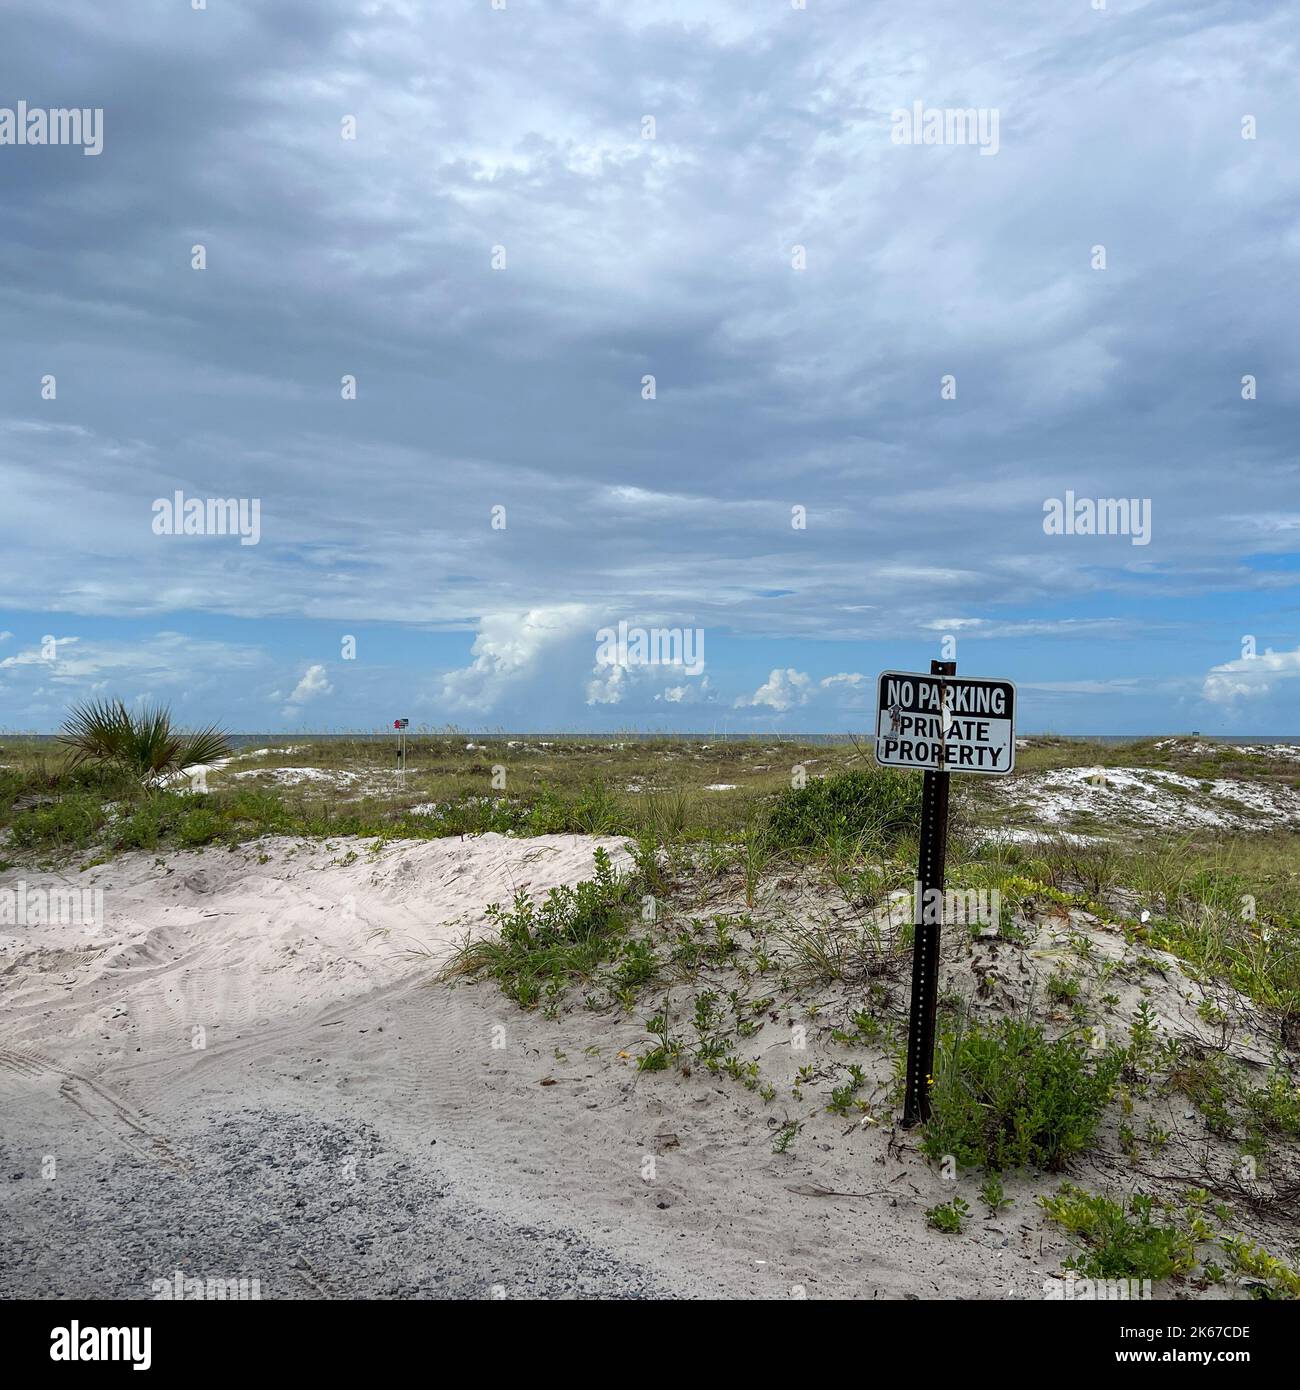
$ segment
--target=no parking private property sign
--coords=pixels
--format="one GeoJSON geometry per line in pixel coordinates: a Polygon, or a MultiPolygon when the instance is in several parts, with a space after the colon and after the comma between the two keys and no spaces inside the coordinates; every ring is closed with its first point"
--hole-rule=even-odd
{"type": "Polygon", "coordinates": [[[1007,774],[1015,767],[1015,686],[1007,680],[887,671],[879,675],[876,741],[876,760],[883,765],[939,772],[1007,774]]]}

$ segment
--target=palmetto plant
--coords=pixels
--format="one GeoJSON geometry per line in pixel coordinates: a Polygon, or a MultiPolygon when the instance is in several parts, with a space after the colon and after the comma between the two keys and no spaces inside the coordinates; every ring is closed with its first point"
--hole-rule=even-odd
{"type": "Polygon", "coordinates": [[[230,755],[226,735],[214,726],[185,734],[173,729],[170,711],[163,706],[145,707],[133,714],[121,700],[100,700],[73,707],[65,723],[59,740],[71,750],[71,767],[89,761],[119,769],[138,777],[146,787],[156,785],[187,767],[208,763],[230,755]]]}

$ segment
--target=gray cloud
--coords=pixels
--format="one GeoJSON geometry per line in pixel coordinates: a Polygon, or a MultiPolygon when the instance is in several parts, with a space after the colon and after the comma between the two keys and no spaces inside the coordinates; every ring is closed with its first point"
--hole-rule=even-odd
{"type": "MultiPolygon", "coordinates": [[[[0,522],[0,602],[15,610],[86,614],[382,619],[479,630],[485,616],[578,606],[775,638],[917,638],[949,612],[979,623],[964,635],[1128,634],[1169,620],[1133,607],[1205,594],[1255,596],[1295,585],[1297,571],[1254,563],[1296,550],[1297,396],[1294,294],[1300,251],[1294,123],[1294,8],[1284,4],[1010,8],[977,13],[955,2],[897,9],[820,0],[805,11],[731,3],[470,4],[214,3],[205,13],[157,0],[113,12],[91,2],[18,0],[7,9],[2,98],[105,107],[105,152],[92,161],[65,150],[0,149],[8,194],[0,211],[0,407],[6,503],[0,522]],[[149,504],[179,487],[194,495],[260,497],[263,539],[256,548],[149,533],[149,504]],[[1152,545],[1043,535],[1042,501],[1065,493],[1152,498],[1152,545]],[[889,111],[914,102],[999,108],[1001,151],[893,146],[889,111]],[[58,375],[58,401],[39,400],[42,373],[58,375]],[[1244,373],[1259,375],[1259,400],[1240,399],[1244,373]],[[357,375],[358,400],[339,399],[342,374],[357,375]],[[208,270],[190,270],[192,244],[207,246],[208,270]],[[1260,123],[1256,142],[1238,135],[1244,113],[1260,123]],[[1108,269],[1089,269],[1095,243],[1107,246],[1108,269]],[[945,373],[957,377],[957,400],[939,399],[945,373]],[[507,507],[507,529],[490,529],[491,506],[507,507]],[[344,115],[357,117],[357,141],[339,138],[344,115]],[[790,528],[793,505],[807,507],[807,531],[790,528]]],[[[590,673],[578,665],[562,687],[577,693],[590,673]]]]}

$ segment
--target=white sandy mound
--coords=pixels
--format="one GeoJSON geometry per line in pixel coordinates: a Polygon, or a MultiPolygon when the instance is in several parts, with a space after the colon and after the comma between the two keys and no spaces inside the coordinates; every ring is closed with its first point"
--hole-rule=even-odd
{"type": "MultiPolygon", "coordinates": [[[[540,897],[548,888],[592,877],[595,848],[605,846],[617,868],[630,862],[622,840],[582,836],[510,837],[488,833],[477,837],[395,842],[372,855],[369,841],[302,842],[284,839],[259,842],[230,851],[126,855],[74,877],[76,889],[102,890],[102,921],[7,926],[0,937],[0,1043],[58,1046],[62,1053],[108,1058],[174,1044],[196,1026],[211,1030],[219,1041],[248,1027],[304,1018],[417,973],[429,973],[452,944],[489,926],[483,910],[493,901],[507,906],[521,887],[540,897]]],[[[69,885],[69,875],[25,873],[26,893],[69,885]]]]}
{"type": "Polygon", "coordinates": [[[1029,808],[1035,821],[1053,826],[1085,812],[1120,826],[1134,824],[1170,827],[1254,828],[1300,824],[1300,793],[1289,787],[1234,779],[1217,779],[1205,782],[1170,771],[1149,768],[1073,767],[1020,777],[997,788],[994,793],[1029,808]]]}
{"type": "Polygon", "coordinates": [[[978,830],[973,837],[980,842],[991,844],[1018,844],[1061,843],[1076,847],[1099,843],[1103,837],[1073,833],[1047,827],[1035,829],[1021,828],[990,827],[978,830]]]}
{"type": "Polygon", "coordinates": [[[254,785],[298,788],[315,793],[336,794],[345,800],[354,801],[367,796],[390,796],[401,793],[405,785],[404,772],[401,768],[370,768],[362,770],[337,768],[325,769],[309,766],[270,767],[259,765],[226,774],[234,781],[252,781],[254,785]]]}
{"type": "Polygon", "coordinates": [[[280,767],[276,768],[258,768],[235,772],[231,775],[237,779],[257,778],[261,780],[269,780],[288,785],[295,785],[305,782],[318,782],[348,785],[356,781],[361,774],[345,770],[327,770],[311,767],[280,767]]]}
{"type": "Polygon", "coordinates": [[[1295,761],[1300,761],[1300,745],[1290,744],[1257,744],[1253,745],[1234,745],[1234,751],[1244,754],[1295,761]]]}
{"type": "Polygon", "coordinates": [[[1189,740],[1178,737],[1156,741],[1155,748],[1176,748],[1189,755],[1205,755],[1217,753],[1225,749],[1237,754],[1257,756],[1283,760],[1300,761],[1300,744],[1277,743],[1237,744],[1218,745],[1201,740],[1189,740]]]}

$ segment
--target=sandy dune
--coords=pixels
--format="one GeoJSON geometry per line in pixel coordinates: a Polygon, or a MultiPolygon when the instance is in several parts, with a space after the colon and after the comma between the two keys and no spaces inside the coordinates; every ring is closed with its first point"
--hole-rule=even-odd
{"type": "MultiPolygon", "coordinates": [[[[75,877],[78,887],[103,888],[103,922],[8,926],[0,938],[0,1146],[4,1167],[0,1295],[143,1297],[176,1270],[212,1279],[257,1277],[262,1297],[632,1295],[670,1291],[659,1275],[539,1216],[535,1202],[510,1198],[474,1155],[481,1144],[508,1173],[533,1150],[529,1113],[497,1079],[522,1062],[533,1099],[537,1066],[496,995],[427,987],[437,957],[466,933],[484,930],[484,905],[591,876],[594,849],[602,843],[618,866],[628,859],[619,841],[556,836],[530,841],[488,836],[395,844],[372,856],[359,844],[332,848],[280,840],[229,852],[126,856],[75,877]],[[447,1143],[448,1116],[464,1116],[467,1149],[447,1143]]],[[[68,883],[67,875],[25,874],[28,893],[68,883]]]]}
{"type": "Polygon", "coordinates": [[[508,904],[521,887],[540,897],[547,888],[591,876],[594,848],[603,844],[617,865],[628,862],[620,841],[566,836],[524,840],[491,835],[397,843],[372,855],[366,843],[320,844],[275,839],[229,851],[124,856],[79,875],[24,875],[28,891],[66,884],[103,891],[103,922],[0,928],[1,1040],[57,1048],[62,1057],[97,1066],[190,1047],[191,1029],[205,1029],[204,1048],[218,1047],[243,1030],[311,1019],[330,1008],[416,974],[427,977],[452,943],[487,926],[483,908],[492,901],[508,904]]]}
{"type": "Polygon", "coordinates": [[[1071,767],[1009,779],[990,790],[1001,804],[1018,808],[1022,817],[1041,827],[1054,827],[1084,813],[1107,825],[1152,828],[1207,828],[1239,830],[1289,826],[1300,823],[1300,791],[1285,785],[1225,778],[1202,781],[1161,768],[1071,767]]]}
{"type": "MultiPolygon", "coordinates": [[[[124,856],[78,877],[105,890],[103,924],[6,928],[0,949],[0,1162],[8,1179],[1,1187],[0,1295],[151,1297],[153,1282],[183,1274],[216,1279],[258,1278],[262,1297],[760,1296],[1038,1295],[1040,1254],[1013,1251],[1001,1226],[960,1248],[915,1238],[931,1184],[916,1164],[857,1154],[873,1137],[817,1145],[796,1162],[772,1154],[772,1110],[729,1080],[639,1074],[633,1057],[646,1043],[642,1015],[569,1013],[554,1023],[520,1011],[489,986],[430,987],[431,958],[466,930],[482,930],[485,903],[591,875],[594,838],[490,836],[393,844],[372,859],[363,844],[268,842],[231,852],[124,856]]],[[[64,879],[28,873],[28,888],[64,879]]]]}
{"type": "MultiPolygon", "coordinates": [[[[152,1297],[154,1280],[257,1278],[262,1297],[918,1297],[1039,1299],[1070,1246],[1041,1216],[1033,1199],[1053,1183],[1008,1180],[1015,1211],[979,1220],[960,1242],[927,1229],[923,1213],[955,1190],[882,1116],[837,1116],[811,1091],[801,1110],[789,1104],[797,1070],[812,1059],[840,1072],[831,1020],[810,1022],[814,1052],[795,1052],[784,1020],[753,1040],[772,1103],[723,1075],[638,1072],[648,1010],[571,1010],[554,1021],[520,1010],[489,985],[431,986],[432,960],[463,932],[484,930],[486,903],[590,876],[596,839],[570,836],[525,840],[491,836],[391,844],[373,856],[365,843],[264,842],[229,852],[124,856],[76,878],[104,888],[104,923],[0,928],[0,1296],[152,1297]],[[796,1153],[773,1153],[775,1128],[797,1114],[804,1123],[796,1153]]],[[[1203,1033],[1189,981],[1162,955],[1155,990],[1127,989],[1117,1018],[1149,995],[1171,1035],[1203,1033]]],[[[1121,949],[1116,935],[1076,919],[1044,932],[1023,965],[1044,973],[1082,932],[1100,960],[1121,949]]],[[[975,999],[997,945],[952,932],[945,966],[975,999]]],[[[1269,1052],[1261,1020],[1237,1000],[1237,1052],[1258,1064],[1269,1052]]],[[[1029,990],[1032,977],[998,969],[1008,988],[1029,990]]],[[[27,873],[29,889],[68,878],[27,873]]]]}

